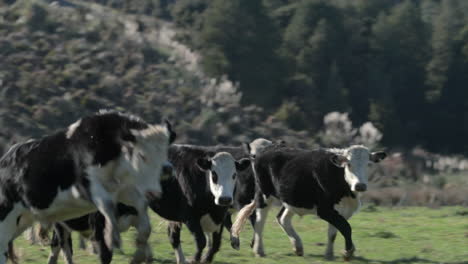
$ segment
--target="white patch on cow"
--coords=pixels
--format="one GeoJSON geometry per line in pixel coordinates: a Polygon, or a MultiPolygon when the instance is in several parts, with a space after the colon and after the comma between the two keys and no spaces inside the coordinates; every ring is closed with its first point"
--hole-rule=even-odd
{"type": "Polygon", "coordinates": [[[250,153],[251,155],[255,155],[262,151],[267,147],[273,144],[273,142],[269,140],[263,138],[259,138],[257,139],[256,139],[249,144],[250,148],[250,153]]]}
{"type": "Polygon", "coordinates": [[[96,210],[96,207],[90,202],[83,199],[76,199],[75,197],[77,189],[72,187],[61,191],[58,187],[58,192],[50,206],[48,208],[44,209],[31,208],[31,211],[37,221],[48,223],[49,222],[56,222],[74,218],[90,213],[96,210]]]}
{"type": "Polygon", "coordinates": [[[81,195],[77,187],[76,186],[72,186],[71,190],[72,194],[72,195],[75,199],[79,199],[81,196],[81,195]]]}
{"type": "Polygon", "coordinates": [[[80,125],[81,123],[81,119],[79,119],[79,120],[69,126],[66,133],[66,138],[69,139],[72,137],[76,130],[80,125]]]}
{"type": "Polygon", "coordinates": [[[215,204],[220,205],[219,200],[221,198],[229,198],[233,201],[233,194],[235,183],[235,177],[236,171],[235,160],[232,155],[226,152],[218,152],[215,156],[211,158],[212,165],[211,168],[208,172],[209,176],[209,183],[211,192],[215,198],[215,204]],[[216,182],[212,179],[214,179],[213,172],[215,172],[217,176],[216,182]]]}
{"type": "Polygon", "coordinates": [[[370,152],[368,148],[364,146],[360,145],[354,145],[350,147],[345,149],[327,149],[327,150],[336,154],[341,155],[347,158],[349,162],[344,166],[345,174],[345,179],[349,185],[352,191],[356,191],[356,184],[362,184],[367,185],[368,182],[367,169],[369,162],[370,152]]]}
{"type": "Polygon", "coordinates": [[[311,208],[306,208],[296,207],[286,203],[283,203],[283,206],[288,210],[300,216],[302,216],[312,214],[316,214],[317,212],[316,208],[310,209],[311,208]]]}
{"type": "Polygon", "coordinates": [[[351,197],[347,196],[349,197],[343,197],[340,201],[339,203],[334,206],[335,210],[341,215],[347,219],[348,218],[358,211],[361,205],[360,199],[351,197]]]}
{"type": "Polygon", "coordinates": [[[131,146],[133,151],[126,151],[126,147],[124,142],[123,148],[122,163],[127,166],[119,166],[118,170],[126,169],[128,174],[129,173],[136,175],[136,186],[142,194],[150,193],[154,195],[158,195],[162,193],[160,182],[161,173],[163,165],[168,160],[167,156],[169,144],[169,132],[166,126],[156,126],[150,125],[147,129],[141,130],[131,130],[137,141],[131,146]]]}
{"type": "Polygon", "coordinates": [[[202,230],[206,233],[211,233],[219,231],[220,227],[220,224],[216,224],[213,220],[209,214],[206,214],[202,216],[200,220],[200,224],[202,228],[202,230]]]}
{"type": "Polygon", "coordinates": [[[287,234],[289,238],[294,250],[296,253],[296,255],[302,256],[303,254],[303,247],[301,239],[294,229],[291,221],[294,214],[293,212],[289,211],[289,209],[285,208],[282,214],[278,217],[277,216],[277,220],[281,227],[287,234]]]}

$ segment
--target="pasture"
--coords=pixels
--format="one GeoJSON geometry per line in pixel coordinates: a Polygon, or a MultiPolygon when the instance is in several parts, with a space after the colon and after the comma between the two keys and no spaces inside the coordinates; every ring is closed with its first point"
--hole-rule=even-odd
{"type": "MultiPolygon", "coordinates": [[[[419,263],[423,264],[440,263],[468,263],[468,207],[444,207],[437,209],[418,207],[389,208],[364,206],[358,214],[351,218],[350,222],[353,228],[353,236],[357,249],[355,259],[350,263],[419,263]]],[[[218,264],[256,263],[260,264],[309,263],[344,263],[339,255],[343,249],[344,245],[342,236],[338,234],[335,246],[335,261],[325,261],[323,255],[325,248],[327,224],[314,216],[294,217],[293,223],[304,244],[305,257],[298,257],[293,254],[289,240],[277,224],[275,217],[277,208],[270,212],[265,229],[264,237],[265,241],[266,258],[255,258],[249,247],[252,232],[249,225],[241,234],[241,251],[235,251],[230,247],[228,234],[225,230],[223,237],[223,244],[213,263],[218,264]]],[[[175,263],[175,256],[166,236],[166,223],[151,212],[153,231],[150,241],[154,252],[155,263],[175,263]]],[[[21,237],[15,241],[16,252],[20,257],[20,263],[45,263],[49,252],[49,247],[32,246],[21,237]]],[[[113,263],[120,264],[129,263],[133,252],[133,240],[134,234],[133,230],[123,234],[123,254],[119,253],[115,254],[113,263]]],[[[77,264],[98,263],[98,257],[79,249],[75,233],[74,240],[74,259],[77,264]]],[[[185,226],[182,232],[183,249],[186,257],[190,257],[195,250],[193,240],[185,226]]],[[[64,263],[61,257],[59,263],[64,263]]]]}

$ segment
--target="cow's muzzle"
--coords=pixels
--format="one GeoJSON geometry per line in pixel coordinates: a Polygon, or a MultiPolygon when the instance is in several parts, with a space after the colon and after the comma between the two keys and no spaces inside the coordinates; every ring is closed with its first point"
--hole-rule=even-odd
{"type": "Polygon", "coordinates": [[[358,192],[365,192],[367,189],[367,185],[363,183],[357,183],[355,186],[355,190],[358,192]]]}
{"type": "Polygon", "coordinates": [[[218,200],[218,204],[221,206],[228,206],[232,205],[232,201],[233,201],[231,197],[220,197],[218,200]]]}

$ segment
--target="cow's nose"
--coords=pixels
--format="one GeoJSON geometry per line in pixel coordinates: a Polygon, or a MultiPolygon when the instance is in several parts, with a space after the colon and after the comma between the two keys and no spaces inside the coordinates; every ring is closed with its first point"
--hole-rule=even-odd
{"type": "Polygon", "coordinates": [[[231,205],[232,202],[232,198],[230,197],[220,197],[218,200],[219,205],[223,206],[227,206],[231,205]]]}
{"type": "Polygon", "coordinates": [[[363,183],[359,183],[355,185],[355,190],[359,192],[363,192],[367,190],[367,185],[363,183]]]}

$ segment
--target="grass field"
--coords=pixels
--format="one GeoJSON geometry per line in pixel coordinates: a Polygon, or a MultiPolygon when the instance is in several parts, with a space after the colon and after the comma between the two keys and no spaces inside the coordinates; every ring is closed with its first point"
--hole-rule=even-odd
{"type": "MultiPolygon", "coordinates": [[[[357,248],[356,256],[352,263],[468,263],[468,208],[460,207],[448,207],[437,209],[431,209],[419,207],[393,209],[368,207],[363,209],[351,219],[354,241],[357,248]]],[[[265,229],[265,247],[267,258],[255,258],[249,246],[252,233],[250,226],[244,230],[241,237],[241,251],[235,251],[230,247],[228,232],[223,233],[223,245],[216,257],[214,263],[243,263],[273,264],[298,263],[343,263],[342,257],[337,257],[335,261],[330,262],[324,260],[323,255],[325,248],[327,224],[314,216],[298,217],[293,219],[294,226],[303,239],[305,253],[304,257],[298,257],[293,254],[289,240],[276,223],[275,218],[276,210],[272,210],[269,216],[267,225],[265,229]]],[[[155,263],[175,263],[175,258],[166,235],[166,224],[153,214],[153,233],[151,237],[151,242],[154,251],[155,263]]],[[[16,250],[20,258],[20,263],[45,263],[49,252],[49,247],[32,246],[20,237],[15,243],[16,250]]],[[[129,263],[132,254],[134,231],[123,234],[123,254],[115,254],[113,263],[129,263]]],[[[76,263],[98,263],[97,257],[77,248],[78,243],[74,242],[75,254],[74,259],[76,263]]],[[[182,233],[183,247],[186,257],[190,257],[194,252],[194,242],[185,226],[182,233]]],[[[344,246],[343,238],[339,235],[335,244],[335,255],[339,256],[344,246]]]]}

